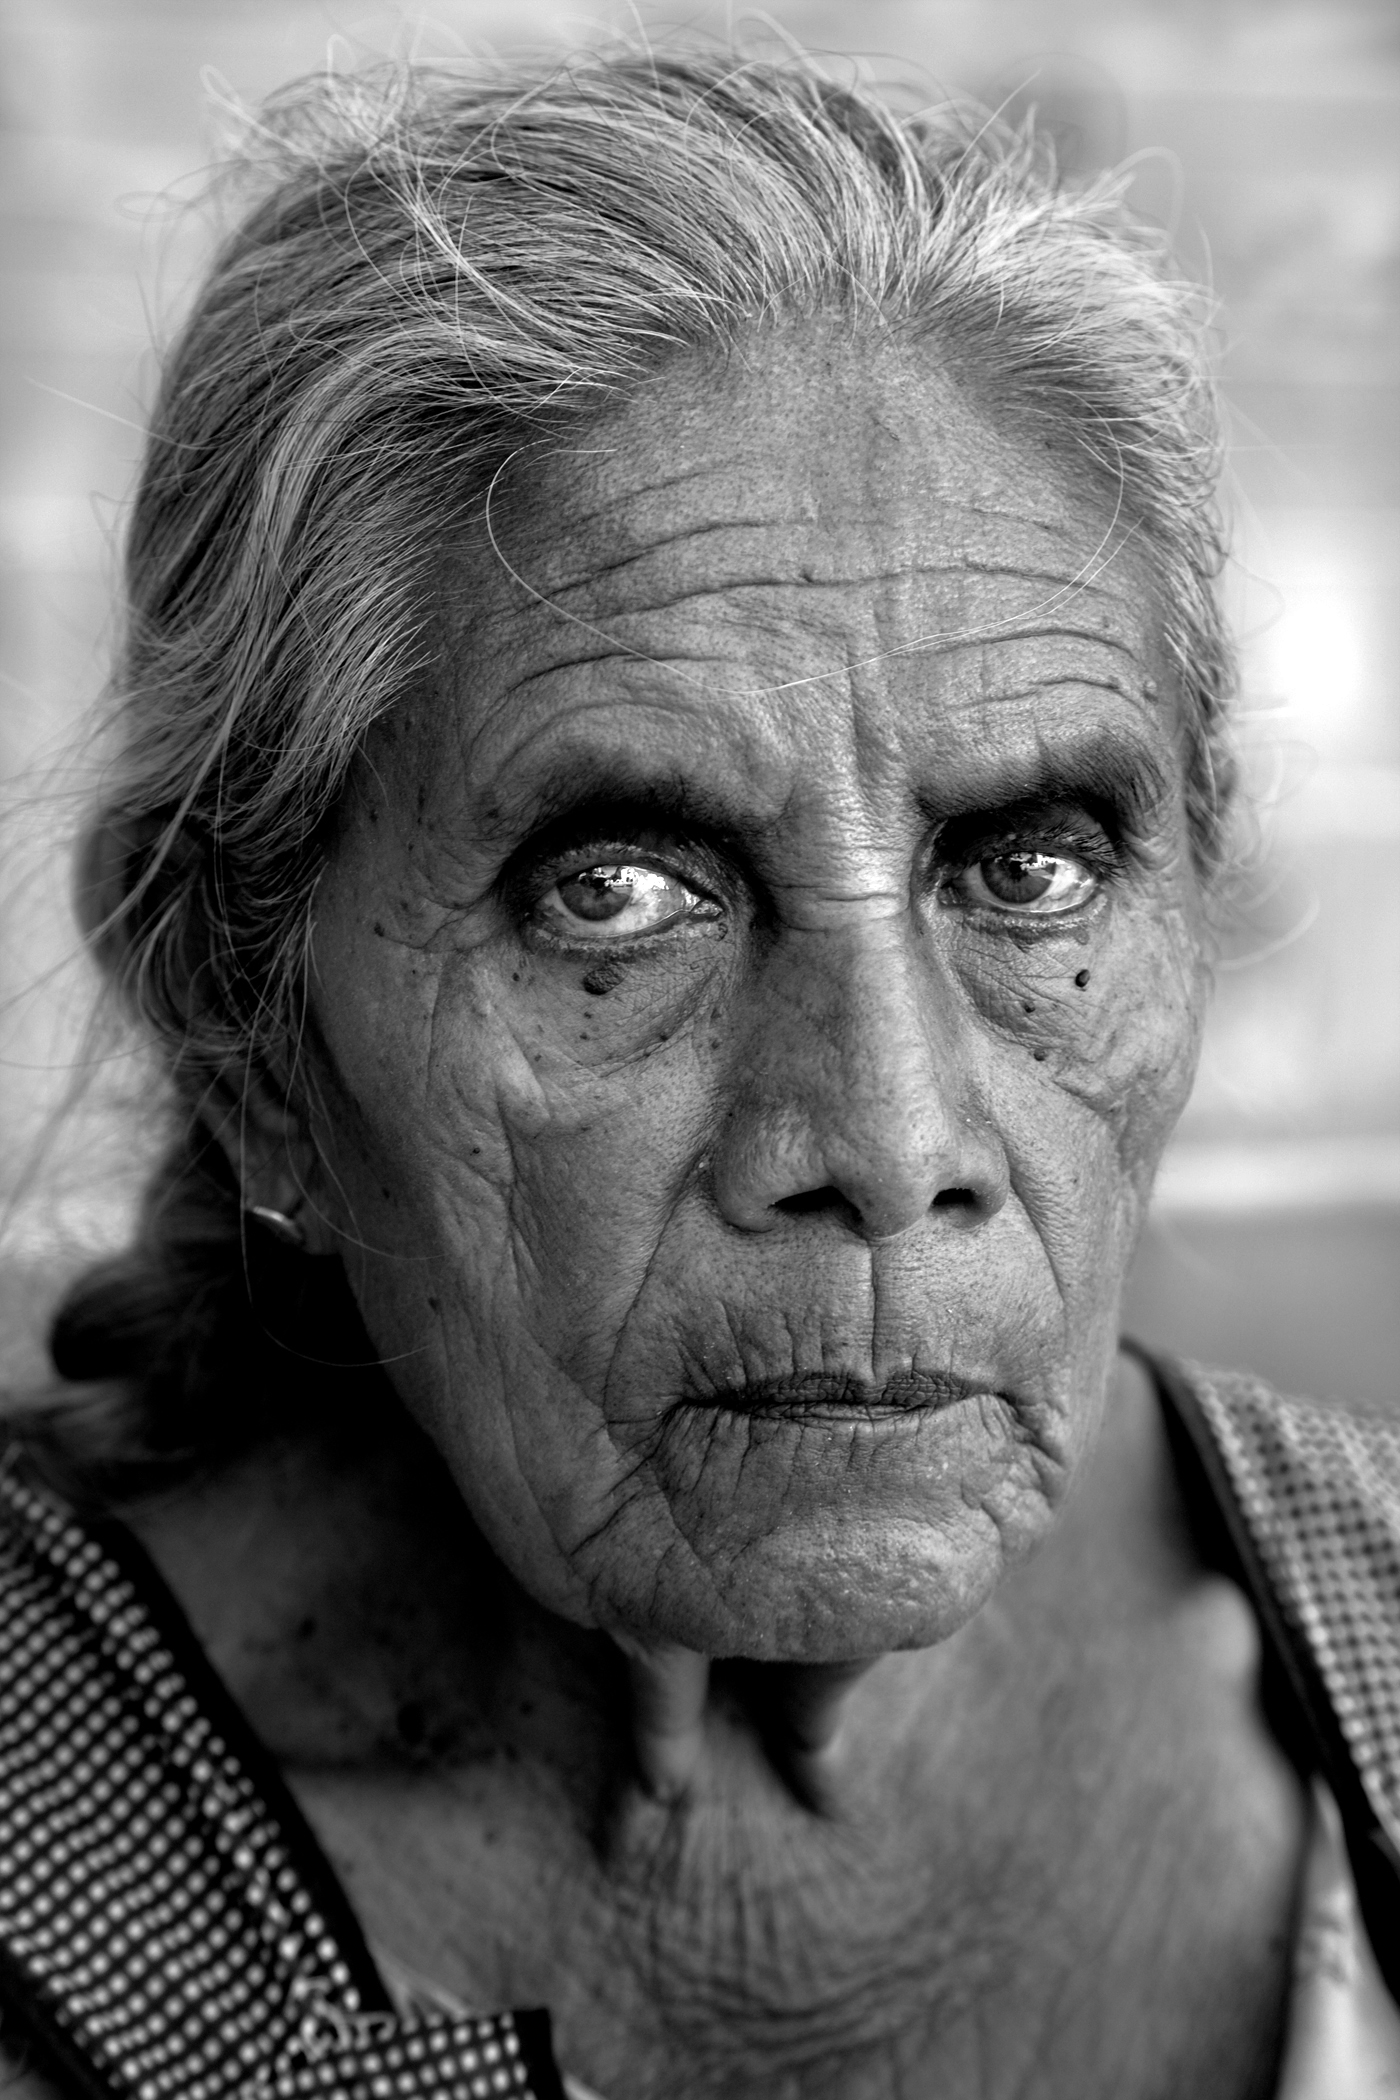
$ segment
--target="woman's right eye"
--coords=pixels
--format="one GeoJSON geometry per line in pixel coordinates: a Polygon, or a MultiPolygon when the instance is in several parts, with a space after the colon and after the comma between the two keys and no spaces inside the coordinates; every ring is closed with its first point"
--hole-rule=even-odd
{"type": "Polygon", "coordinates": [[[562,874],[540,897],[532,912],[536,922],[570,943],[610,943],[655,933],[677,924],[719,919],[722,907],[662,868],[618,860],[600,862],[562,874]]]}

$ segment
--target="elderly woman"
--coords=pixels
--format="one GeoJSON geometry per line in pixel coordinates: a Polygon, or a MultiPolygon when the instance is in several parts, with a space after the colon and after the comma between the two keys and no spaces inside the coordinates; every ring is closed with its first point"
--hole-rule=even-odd
{"type": "Polygon", "coordinates": [[[0,1972],[14,2092],[195,2100],[500,2094],[971,2100],[1380,2095],[1400,2068],[1400,1440],[1388,1423],[1121,1352],[1118,1299],[1158,1157],[1192,1080],[1228,784],[1210,420],[1189,308],[1108,187],[1061,191],[1030,145],[952,107],[907,120],[806,63],[596,58],[482,84],[446,72],[293,91],[265,119],[261,193],[223,251],[168,366],[129,534],[121,732],[80,866],[79,904],[94,952],[168,1067],[177,1133],[129,1254],[81,1283],[55,1324],[58,1388],[18,1412],[0,1485],[0,1972]]]}

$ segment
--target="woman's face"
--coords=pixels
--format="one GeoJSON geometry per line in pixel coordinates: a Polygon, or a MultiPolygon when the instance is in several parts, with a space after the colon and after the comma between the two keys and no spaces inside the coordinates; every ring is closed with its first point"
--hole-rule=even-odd
{"type": "Polygon", "coordinates": [[[812,334],[768,341],[723,371],[674,369],[575,448],[543,445],[516,464],[529,493],[496,519],[496,545],[447,560],[438,686],[373,737],[319,901],[314,1010],[325,1061],[324,1186],[370,1331],[497,1553],[540,1600],[577,1620],[723,1655],[833,1661],[939,1640],[1046,1530],[1094,1439],[1114,1352],[1119,1291],[1156,1161],[1190,1084],[1203,994],[1199,905],[1184,821],[1180,725],[1145,569],[1076,481],[1071,454],[1006,432],[952,388],[928,355],[812,334]]]}

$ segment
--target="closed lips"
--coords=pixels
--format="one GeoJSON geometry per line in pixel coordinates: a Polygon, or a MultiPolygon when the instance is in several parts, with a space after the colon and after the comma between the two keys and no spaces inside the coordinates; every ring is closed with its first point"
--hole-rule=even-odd
{"type": "Polygon", "coordinates": [[[989,1386],[945,1372],[901,1372],[879,1383],[861,1375],[823,1372],[780,1376],[732,1385],[688,1398],[688,1403],[754,1415],[809,1415],[828,1411],[845,1415],[906,1414],[919,1410],[941,1409],[964,1402],[992,1397],[1006,1399],[1011,1396],[995,1393],[989,1386]]]}

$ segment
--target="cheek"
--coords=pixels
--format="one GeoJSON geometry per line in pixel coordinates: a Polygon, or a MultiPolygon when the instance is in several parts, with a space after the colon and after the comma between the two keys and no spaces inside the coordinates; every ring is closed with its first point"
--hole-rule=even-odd
{"type": "Polygon", "coordinates": [[[1208,978],[1199,932],[1187,912],[1145,901],[1080,932],[1020,943],[1003,938],[992,955],[963,946],[959,972],[974,1004],[1004,1047],[1006,1062],[1044,1096],[1052,1090],[1080,1108],[1110,1141],[1119,1167],[1136,1183],[1153,1170],[1162,1146],[1185,1105],[1195,1071],[1208,978]]]}
{"type": "MultiPolygon", "coordinates": [[[[397,995],[368,1002],[374,1022],[327,1038],[349,1111],[337,1121],[359,1133],[342,1179],[353,1192],[353,1230],[372,1245],[413,1251],[433,1321],[450,1329],[444,1344],[484,1363],[538,1350],[585,1385],[601,1376],[677,1204],[693,1178],[711,1116],[710,1051],[716,1034],[713,971],[695,968],[637,973],[588,966],[540,968],[524,955],[503,967],[488,948],[442,957],[434,973],[400,978],[397,995]]],[[[423,1298],[400,1273],[365,1285],[399,1330],[422,1318],[423,1298]]]]}
{"type": "Polygon", "coordinates": [[[965,962],[961,975],[988,1030],[988,1105],[1007,1149],[1013,1187],[1033,1222],[1055,1277],[1073,1347],[1080,1358],[1107,1361],[1116,1345],[1118,1294],[1138,1237],[1158,1159],[1190,1092],[1199,1044],[1208,975],[1197,930],[1187,913],[1144,903],[1139,911],[1122,910],[1085,937],[1051,937],[1002,955],[996,967],[965,962]]]}
{"type": "Polygon", "coordinates": [[[1056,1083],[1111,1139],[1118,1166],[1137,1203],[1144,1203],[1163,1148],[1186,1103],[1196,1070],[1207,989],[1207,972],[1199,933],[1182,913],[1144,914],[1121,921],[1099,967],[1092,967],[1088,985],[1075,987],[1075,1000],[1047,998],[1047,1017],[1059,1024],[1059,1041],[1048,1041],[1046,1063],[1056,1083]]]}

